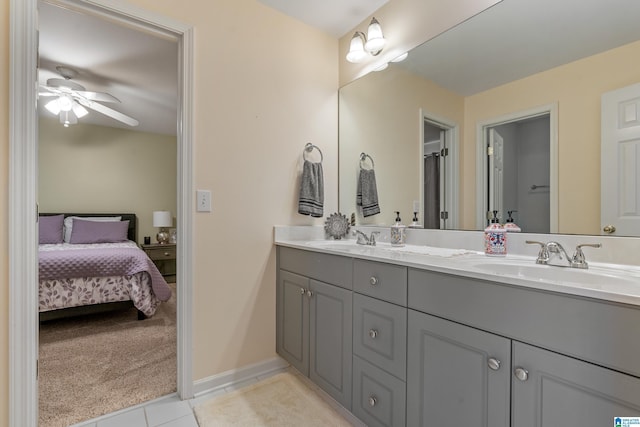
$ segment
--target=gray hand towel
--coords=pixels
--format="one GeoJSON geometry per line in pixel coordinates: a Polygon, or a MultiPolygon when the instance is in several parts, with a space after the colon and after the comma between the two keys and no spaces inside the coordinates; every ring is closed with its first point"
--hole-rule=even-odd
{"type": "Polygon", "coordinates": [[[323,217],[324,188],[323,179],[323,171],[321,163],[314,163],[304,160],[299,197],[298,213],[305,215],[309,215],[313,217],[323,217]]]}
{"type": "Polygon", "coordinates": [[[357,184],[357,193],[356,202],[357,206],[361,206],[364,217],[372,216],[380,213],[380,209],[378,203],[377,187],[375,175],[375,171],[372,169],[360,169],[359,178],[357,184]]]}

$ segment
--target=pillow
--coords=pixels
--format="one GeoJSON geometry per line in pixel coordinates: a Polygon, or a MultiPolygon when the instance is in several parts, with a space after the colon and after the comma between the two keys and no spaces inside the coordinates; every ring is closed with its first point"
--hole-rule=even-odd
{"type": "Polygon", "coordinates": [[[39,244],[58,244],[63,243],[63,225],[64,215],[52,215],[50,216],[39,216],[39,244]]]}
{"type": "Polygon", "coordinates": [[[101,243],[111,243],[127,241],[127,233],[129,224],[129,220],[116,222],[110,221],[88,221],[80,219],[73,219],[73,227],[69,243],[74,244],[101,243]]]}
{"type": "Polygon", "coordinates": [[[111,221],[109,222],[121,221],[122,217],[121,216],[107,217],[87,217],[71,216],[64,219],[64,242],[70,243],[70,241],[74,219],[82,219],[86,221],[96,221],[100,222],[111,221]]]}

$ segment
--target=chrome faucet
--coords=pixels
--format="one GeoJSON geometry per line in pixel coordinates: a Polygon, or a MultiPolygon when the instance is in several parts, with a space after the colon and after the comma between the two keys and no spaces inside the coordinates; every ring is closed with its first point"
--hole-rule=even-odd
{"type": "Polygon", "coordinates": [[[373,246],[377,245],[376,244],[376,235],[380,234],[380,232],[376,231],[371,232],[371,235],[368,237],[366,234],[359,230],[354,230],[352,235],[355,235],[357,240],[356,241],[357,244],[373,246]]]}
{"type": "Polygon", "coordinates": [[[568,266],[574,268],[588,269],[588,264],[581,248],[587,246],[589,247],[600,248],[602,244],[580,244],[576,246],[576,250],[571,258],[560,243],[553,241],[545,243],[527,240],[525,243],[530,244],[537,244],[541,246],[536,261],[537,264],[550,265],[557,265],[559,264],[552,264],[552,260],[557,257],[561,260],[566,258],[567,265],[559,265],[560,266],[568,266]]]}

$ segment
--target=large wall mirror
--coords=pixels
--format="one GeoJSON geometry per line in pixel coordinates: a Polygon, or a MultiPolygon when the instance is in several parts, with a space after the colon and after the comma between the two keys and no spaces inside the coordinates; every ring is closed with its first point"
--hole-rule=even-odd
{"type": "MultiPolygon", "coordinates": [[[[400,210],[403,223],[410,224],[416,210],[419,224],[425,228],[476,230],[484,227],[488,211],[497,210],[504,222],[509,211],[525,232],[603,235],[602,208],[618,204],[623,215],[639,218],[635,225],[613,235],[640,236],[640,138],[625,141],[625,147],[612,156],[620,165],[601,169],[602,138],[603,95],[640,82],[640,26],[636,23],[640,12],[640,2],[633,0],[588,1],[566,0],[505,0],[410,51],[406,61],[389,64],[388,69],[371,73],[342,87],[339,94],[339,209],[344,214],[356,213],[357,224],[390,225],[400,210]],[[601,200],[610,200],[607,189],[601,190],[602,178],[622,188],[619,201],[602,204],[601,200]],[[363,216],[362,202],[379,204],[380,214],[363,216]],[[375,179],[375,192],[371,192],[371,178],[375,179]],[[375,174],[360,172],[374,168],[375,174]]],[[[631,123],[640,122],[640,101],[629,101],[620,111],[631,123]]]]}

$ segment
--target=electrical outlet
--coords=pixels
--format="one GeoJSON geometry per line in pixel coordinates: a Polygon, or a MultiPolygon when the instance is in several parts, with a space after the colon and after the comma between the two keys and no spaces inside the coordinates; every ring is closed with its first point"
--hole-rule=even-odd
{"type": "Polygon", "coordinates": [[[212,208],[211,207],[211,191],[207,190],[197,190],[197,203],[196,212],[211,212],[212,208]]]}

